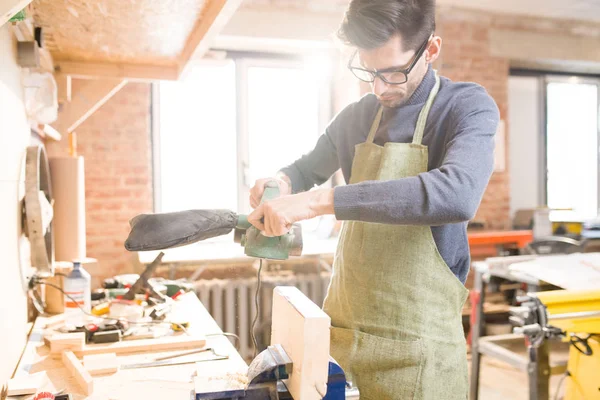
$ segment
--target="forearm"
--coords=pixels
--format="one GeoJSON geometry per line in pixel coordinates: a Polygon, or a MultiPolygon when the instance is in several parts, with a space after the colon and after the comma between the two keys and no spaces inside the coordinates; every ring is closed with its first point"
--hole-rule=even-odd
{"type": "Polygon", "coordinates": [[[449,178],[439,170],[435,170],[418,176],[389,181],[370,181],[336,188],[334,196],[335,216],[340,220],[353,220],[378,223],[416,225],[426,225],[433,226],[468,221],[473,217],[477,210],[481,197],[482,190],[449,178]]]}

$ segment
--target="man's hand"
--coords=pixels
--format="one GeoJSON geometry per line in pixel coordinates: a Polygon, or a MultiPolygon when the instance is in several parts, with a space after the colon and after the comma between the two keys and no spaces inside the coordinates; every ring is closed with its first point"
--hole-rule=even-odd
{"type": "Polygon", "coordinates": [[[319,189],[294,195],[283,196],[266,202],[258,206],[248,217],[248,221],[262,232],[266,236],[280,236],[286,233],[290,230],[293,223],[327,214],[334,214],[334,189],[319,189]]]}
{"type": "Polygon", "coordinates": [[[278,185],[280,193],[280,196],[283,196],[291,194],[291,185],[288,178],[285,176],[281,176],[282,179],[275,177],[261,179],[257,180],[254,186],[250,191],[250,204],[252,208],[256,209],[259,205],[264,192],[264,188],[266,183],[270,181],[275,181],[278,185]]]}

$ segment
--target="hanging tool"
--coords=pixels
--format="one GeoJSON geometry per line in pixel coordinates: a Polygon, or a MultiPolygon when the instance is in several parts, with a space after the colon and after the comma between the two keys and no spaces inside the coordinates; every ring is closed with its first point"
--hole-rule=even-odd
{"type": "Polygon", "coordinates": [[[28,147],[26,151],[25,164],[25,192],[23,214],[24,231],[28,237],[31,245],[31,262],[36,271],[35,275],[41,278],[53,277],[54,273],[54,259],[53,210],[52,206],[53,202],[50,177],[50,171],[46,153],[42,145],[28,147]]]}
{"type": "MultiPolygon", "coordinates": [[[[228,210],[190,210],[178,212],[161,214],[144,214],[136,216],[130,221],[131,231],[125,243],[126,250],[137,251],[162,250],[182,246],[211,238],[228,234],[235,229],[234,241],[241,244],[244,248],[245,254],[252,257],[279,260],[284,260],[292,256],[300,256],[302,251],[302,239],[301,228],[300,224],[294,224],[289,232],[281,236],[275,237],[266,237],[256,228],[249,223],[246,215],[240,215],[228,210]]],[[[279,197],[279,188],[276,182],[272,181],[266,184],[261,203],[279,197]]]]}

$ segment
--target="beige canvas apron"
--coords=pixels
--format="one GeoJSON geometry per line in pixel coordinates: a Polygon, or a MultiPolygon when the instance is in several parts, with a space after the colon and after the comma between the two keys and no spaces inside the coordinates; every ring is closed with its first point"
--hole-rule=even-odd
{"type": "MultiPolygon", "coordinates": [[[[361,400],[412,399],[438,400],[449,399],[466,399],[468,382],[465,338],[463,333],[461,313],[468,291],[446,265],[435,244],[430,226],[384,224],[347,221],[343,225],[337,250],[332,279],[323,308],[332,318],[331,353],[358,387],[361,400]]],[[[378,113],[365,143],[357,145],[353,163],[350,183],[372,180],[391,180],[414,176],[427,171],[428,161],[428,148],[421,144],[428,113],[439,89],[440,81],[436,73],[436,82],[419,116],[412,144],[390,143],[380,146],[372,143],[382,117],[383,107],[378,113]]]]}

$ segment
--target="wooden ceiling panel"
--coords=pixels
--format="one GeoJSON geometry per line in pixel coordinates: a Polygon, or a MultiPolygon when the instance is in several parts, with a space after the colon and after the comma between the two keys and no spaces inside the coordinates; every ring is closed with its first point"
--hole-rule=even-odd
{"type": "Polygon", "coordinates": [[[177,57],[183,52],[189,36],[200,19],[209,0],[97,0],[93,1],[73,0],[35,0],[33,3],[35,23],[44,28],[45,47],[51,51],[55,60],[115,62],[160,65],[171,65],[177,63],[177,57]]]}

